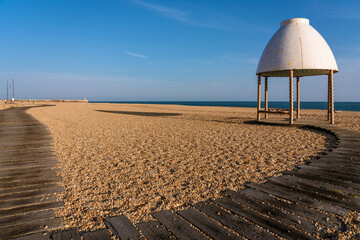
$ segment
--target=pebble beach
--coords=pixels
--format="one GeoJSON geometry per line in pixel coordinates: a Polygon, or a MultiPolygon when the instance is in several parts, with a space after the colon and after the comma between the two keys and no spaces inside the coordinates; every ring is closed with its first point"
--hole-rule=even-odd
{"type": "MultiPolygon", "coordinates": [[[[92,230],[105,227],[102,220],[109,216],[124,214],[135,223],[152,219],[151,213],[161,210],[181,210],[199,201],[221,197],[222,190],[231,189],[235,190],[243,188],[246,182],[263,182],[267,177],[278,175],[282,171],[291,169],[326,150],[334,140],[332,136],[320,131],[292,127],[256,125],[251,123],[256,115],[256,109],[246,108],[181,106],[169,105],[114,104],[100,103],[57,103],[50,106],[32,108],[27,111],[47,126],[52,134],[55,154],[59,162],[58,175],[62,177],[63,194],[57,196],[64,204],[64,208],[57,211],[57,215],[64,218],[65,227],[77,227],[82,230],[92,230]]],[[[318,117],[319,111],[305,110],[304,118],[318,117]]],[[[343,124],[347,125],[347,119],[344,115],[343,124]]]]}

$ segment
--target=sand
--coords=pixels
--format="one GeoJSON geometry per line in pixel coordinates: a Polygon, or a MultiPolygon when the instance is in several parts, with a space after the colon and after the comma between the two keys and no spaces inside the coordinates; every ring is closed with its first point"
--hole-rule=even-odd
{"type": "MultiPolygon", "coordinates": [[[[290,169],[327,149],[333,137],[322,132],[312,130],[278,126],[267,126],[248,124],[247,121],[254,119],[257,110],[249,108],[198,107],[188,106],[160,105],[59,103],[53,106],[34,108],[27,111],[48,126],[54,140],[54,149],[60,164],[59,174],[63,179],[61,184],[65,191],[59,197],[64,203],[64,208],[58,211],[57,215],[63,217],[66,227],[77,227],[83,230],[91,230],[105,227],[102,220],[109,216],[124,214],[134,222],[152,220],[151,213],[161,210],[181,210],[196,202],[221,197],[222,190],[231,189],[235,190],[243,188],[245,182],[260,182],[282,171],[290,169]]],[[[309,116],[315,112],[309,111],[309,116]]]]}

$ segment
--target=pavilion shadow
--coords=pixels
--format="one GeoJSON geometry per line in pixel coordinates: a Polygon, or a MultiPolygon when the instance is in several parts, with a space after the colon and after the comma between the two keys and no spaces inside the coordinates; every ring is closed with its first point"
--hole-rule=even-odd
{"type": "Polygon", "coordinates": [[[279,126],[291,126],[293,125],[289,125],[287,121],[286,125],[285,123],[274,123],[264,122],[260,121],[260,122],[256,120],[247,120],[249,121],[244,121],[244,124],[255,125],[265,125],[270,126],[268,125],[279,126]]]}
{"type": "Polygon", "coordinates": [[[142,116],[155,117],[159,117],[174,116],[183,115],[178,113],[173,113],[155,112],[142,112],[124,111],[117,111],[99,110],[95,110],[95,111],[109,113],[120,114],[129,115],[142,116]]]}

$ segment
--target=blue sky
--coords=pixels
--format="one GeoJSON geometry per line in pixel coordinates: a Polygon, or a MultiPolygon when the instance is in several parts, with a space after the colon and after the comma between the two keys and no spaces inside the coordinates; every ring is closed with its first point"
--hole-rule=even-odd
{"type": "MultiPolygon", "coordinates": [[[[304,1],[196,0],[44,0],[0,0],[0,98],[6,97],[6,80],[15,79],[16,98],[31,98],[80,99],[85,97],[91,100],[121,100],[125,101],[170,100],[256,101],[257,78],[255,74],[258,61],[264,48],[271,37],[278,29],[281,21],[295,17],[310,18],[310,24],[321,33],[332,49],[337,61],[340,72],[335,75],[335,101],[360,101],[360,1],[326,1],[318,0],[304,1]]],[[[303,78],[301,96],[303,101],[326,101],[327,76],[303,78]]],[[[288,100],[288,87],[286,78],[273,78],[269,86],[269,99],[275,101],[288,100]]]]}

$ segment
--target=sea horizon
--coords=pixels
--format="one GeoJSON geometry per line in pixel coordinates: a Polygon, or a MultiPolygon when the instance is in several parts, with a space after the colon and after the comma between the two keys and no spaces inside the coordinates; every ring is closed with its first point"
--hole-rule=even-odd
{"type": "MultiPolygon", "coordinates": [[[[89,103],[104,103],[125,104],[123,103],[130,104],[154,104],[173,105],[196,106],[205,106],[228,107],[246,107],[257,108],[257,101],[97,101],[89,100],[89,103]]],[[[360,102],[349,102],[335,101],[334,104],[335,111],[360,111],[360,102]]],[[[317,101],[304,101],[300,103],[300,109],[314,109],[327,110],[327,102],[317,101]]],[[[269,101],[269,108],[288,108],[289,104],[287,101],[269,101]]],[[[262,102],[262,107],[264,107],[265,102],[262,102]]],[[[296,106],[296,102],[294,102],[294,109],[296,106]]]]}

